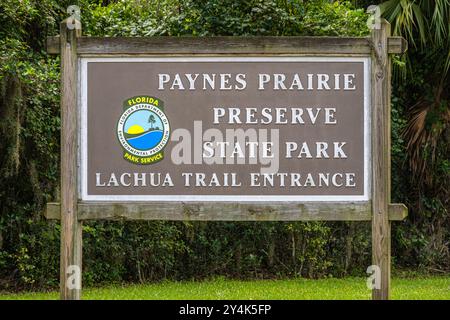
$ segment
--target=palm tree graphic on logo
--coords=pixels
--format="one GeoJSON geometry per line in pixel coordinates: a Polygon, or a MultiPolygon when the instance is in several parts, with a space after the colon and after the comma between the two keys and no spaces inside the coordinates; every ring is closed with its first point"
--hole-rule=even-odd
{"type": "Polygon", "coordinates": [[[150,123],[151,129],[152,130],[154,129],[153,126],[156,121],[155,116],[152,114],[151,114],[148,119],[148,123],[150,123]]]}

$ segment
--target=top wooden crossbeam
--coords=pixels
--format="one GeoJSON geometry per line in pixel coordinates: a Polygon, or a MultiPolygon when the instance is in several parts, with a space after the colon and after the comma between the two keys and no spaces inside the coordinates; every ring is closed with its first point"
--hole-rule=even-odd
{"type": "MultiPolygon", "coordinates": [[[[202,54],[206,55],[219,54],[244,54],[248,55],[273,54],[344,55],[370,55],[374,46],[370,37],[363,37],[343,38],[337,37],[236,37],[227,37],[78,37],[77,42],[77,54],[82,55],[147,55],[170,54],[202,54]]],[[[388,53],[395,54],[401,54],[407,51],[407,41],[401,37],[388,37],[388,53]]],[[[47,37],[47,53],[52,54],[60,54],[60,37],[47,37]]]]}

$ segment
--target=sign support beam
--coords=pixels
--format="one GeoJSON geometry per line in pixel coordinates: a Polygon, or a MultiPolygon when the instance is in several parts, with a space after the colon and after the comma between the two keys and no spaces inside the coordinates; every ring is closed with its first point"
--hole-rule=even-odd
{"type": "Polygon", "coordinates": [[[68,24],[74,22],[67,19],[61,22],[60,28],[61,76],[61,244],[60,267],[60,298],[63,300],[80,300],[81,289],[82,245],[82,224],[78,219],[78,210],[77,203],[78,199],[77,188],[77,150],[78,146],[77,135],[77,44],[77,38],[81,36],[81,29],[69,29],[68,24]]]}
{"type": "MultiPolygon", "coordinates": [[[[370,202],[348,204],[344,203],[310,203],[282,202],[254,203],[248,202],[244,203],[222,202],[127,202],[78,202],[78,219],[82,221],[102,219],[123,221],[128,220],[148,221],[157,220],[182,221],[303,221],[372,221],[372,206],[370,202]]],[[[404,204],[392,203],[388,206],[389,221],[402,221],[407,217],[408,211],[404,204]]],[[[60,220],[60,203],[50,202],[46,205],[45,218],[53,220],[60,220]]]]}
{"type": "Polygon", "coordinates": [[[390,298],[391,238],[391,227],[388,212],[388,206],[390,202],[390,195],[391,191],[390,180],[390,129],[391,61],[388,51],[388,38],[390,35],[390,25],[386,20],[382,19],[379,29],[372,29],[372,42],[373,46],[371,75],[372,79],[372,180],[372,261],[376,271],[375,276],[380,278],[376,280],[372,293],[373,300],[387,300],[390,298]]]}
{"type": "MultiPolygon", "coordinates": [[[[179,55],[195,53],[199,55],[244,55],[264,54],[321,55],[367,55],[371,54],[370,37],[325,37],[321,36],[315,37],[306,37],[288,36],[284,37],[272,36],[256,36],[242,37],[228,36],[202,37],[178,37],[157,36],[153,37],[79,37],[77,46],[79,55],[94,56],[99,54],[106,55],[136,56],[143,55],[179,54],[179,55]]],[[[390,54],[403,54],[407,49],[407,43],[404,38],[394,36],[388,38],[388,48],[390,54]]],[[[47,53],[52,54],[60,54],[60,36],[47,37],[47,53]]]]}

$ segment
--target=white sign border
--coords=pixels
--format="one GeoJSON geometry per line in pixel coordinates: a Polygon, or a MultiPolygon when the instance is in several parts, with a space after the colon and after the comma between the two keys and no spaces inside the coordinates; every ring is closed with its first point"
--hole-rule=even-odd
{"type": "Polygon", "coordinates": [[[372,178],[371,169],[371,111],[370,104],[371,98],[370,57],[319,57],[285,56],[243,57],[236,56],[230,57],[161,57],[81,57],[78,61],[78,107],[78,124],[79,140],[78,153],[78,193],[81,201],[133,201],[137,202],[148,201],[156,202],[163,201],[207,202],[212,201],[235,202],[280,202],[284,201],[295,202],[346,202],[369,201],[371,193],[371,183],[372,178]],[[87,65],[91,62],[362,62],[364,69],[364,195],[259,195],[88,195],[87,190],[87,115],[87,65]]]}

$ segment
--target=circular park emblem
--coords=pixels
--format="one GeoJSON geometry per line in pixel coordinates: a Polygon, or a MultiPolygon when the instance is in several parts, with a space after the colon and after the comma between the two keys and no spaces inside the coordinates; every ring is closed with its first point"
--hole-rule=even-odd
{"type": "Polygon", "coordinates": [[[163,149],[168,144],[170,133],[170,127],[168,119],[163,110],[163,103],[160,99],[149,96],[137,96],[125,100],[123,106],[124,109],[117,123],[117,137],[123,149],[123,156],[125,160],[137,164],[151,164],[161,161],[164,157],[163,149]]]}

